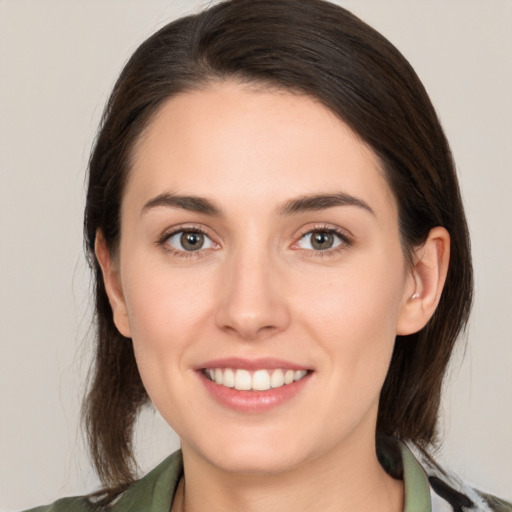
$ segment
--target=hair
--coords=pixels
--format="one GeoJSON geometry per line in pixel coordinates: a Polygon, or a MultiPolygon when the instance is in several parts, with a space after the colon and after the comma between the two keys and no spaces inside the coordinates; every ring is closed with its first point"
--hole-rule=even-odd
{"type": "Polygon", "coordinates": [[[149,401],[136,366],[132,342],[117,331],[100,269],[94,254],[95,235],[100,229],[112,254],[116,254],[120,236],[120,206],[135,144],[164,101],[181,92],[202,89],[225,80],[306,94],[324,104],[355,132],[377,155],[398,204],[399,226],[404,253],[410,258],[413,249],[424,243],[432,227],[443,226],[451,235],[451,256],[445,286],[436,312],[422,331],[406,336],[397,336],[390,367],[381,392],[376,432],[412,442],[424,450],[435,445],[442,383],[456,339],[467,323],[472,297],[472,270],[468,232],[452,156],[439,120],[423,86],[410,64],[387,39],[342,7],[320,0],[230,0],[170,23],[143,42],[128,61],[116,83],[105,110],[90,160],[84,226],[86,251],[95,279],[97,340],[89,390],[82,409],[92,458],[105,489],[106,503],[134,481],[136,464],[132,448],[133,426],[141,407],[149,401]]]}

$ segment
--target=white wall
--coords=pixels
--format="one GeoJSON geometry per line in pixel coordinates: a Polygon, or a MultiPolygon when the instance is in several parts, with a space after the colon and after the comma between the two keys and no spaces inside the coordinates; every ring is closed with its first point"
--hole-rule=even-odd
{"type": "MultiPolygon", "coordinates": [[[[88,275],[82,254],[81,231],[85,171],[88,154],[106,97],[124,61],[144,38],[172,18],[197,9],[198,0],[84,0],[0,0],[0,281],[0,509],[12,510],[52,501],[58,497],[93,490],[95,483],[79,434],[78,408],[89,357],[88,275]]],[[[472,235],[477,282],[476,299],[465,360],[455,365],[443,406],[446,443],[439,457],[466,479],[504,497],[512,498],[512,337],[510,329],[512,298],[510,199],[512,192],[510,149],[512,141],[512,30],[512,2],[505,0],[392,0],[348,0],[340,2],[385,34],[409,58],[431,94],[452,145],[458,167],[472,235]]],[[[139,431],[142,468],[147,469],[176,446],[176,440],[158,417],[147,413],[139,431]]]]}

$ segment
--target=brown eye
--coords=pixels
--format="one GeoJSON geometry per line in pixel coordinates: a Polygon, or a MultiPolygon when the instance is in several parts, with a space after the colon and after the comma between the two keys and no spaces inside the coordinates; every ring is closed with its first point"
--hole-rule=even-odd
{"type": "Polygon", "coordinates": [[[334,231],[326,230],[316,230],[304,234],[299,242],[299,248],[317,251],[325,251],[339,246],[344,242],[343,238],[334,231]]]}
{"type": "Polygon", "coordinates": [[[180,238],[180,242],[183,248],[188,251],[193,251],[198,250],[202,248],[204,244],[204,234],[197,232],[183,232],[180,238]]]}
{"type": "Polygon", "coordinates": [[[311,236],[311,244],[314,249],[319,250],[323,250],[332,248],[334,241],[334,236],[332,233],[324,232],[314,232],[311,236]]]}
{"type": "Polygon", "coordinates": [[[211,239],[205,234],[200,231],[182,230],[170,235],[166,242],[169,245],[176,251],[191,252],[212,248],[214,245],[211,239]]]}

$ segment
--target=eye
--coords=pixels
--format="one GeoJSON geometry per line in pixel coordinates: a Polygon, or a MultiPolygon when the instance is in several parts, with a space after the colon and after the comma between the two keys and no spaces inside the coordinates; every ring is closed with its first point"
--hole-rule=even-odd
{"type": "Polygon", "coordinates": [[[166,243],[174,249],[178,251],[194,252],[203,249],[213,248],[215,243],[203,232],[196,230],[182,230],[172,234],[166,239],[166,243]]]}
{"type": "Polygon", "coordinates": [[[302,249],[318,251],[325,251],[336,248],[346,242],[345,237],[333,230],[322,229],[320,230],[314,230],[307,233],[302,236],[297,245],[302,249]]]}

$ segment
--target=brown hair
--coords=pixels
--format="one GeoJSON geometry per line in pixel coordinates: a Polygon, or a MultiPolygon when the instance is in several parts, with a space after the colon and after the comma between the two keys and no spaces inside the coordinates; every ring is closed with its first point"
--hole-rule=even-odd
{"type": "Polygon", "coordinates": [[[444,226],[451,235],[451,258],[446,283],[438,308],[426,327],[414,335],[397,337],[390,368],[381,393],[377,431],[427,447],[434,443],[443,377],[457,336],[468,319],[472,294],[472,273],[468,233],[452,157],[444,133],[424,87],[407,61],[390,42],[347,10],[321,0],[233,0],[220,3],[199,14],[173,21],[144,42],[126,64],[109,99],[91,158],[84,228],[89,261],[95,275],[97,342],[90,390],[84,403],[84,414],[92,456],[102,482],[112,490],[106,493],[107,502],[133,481],[135,462],[132,451],[133,426],[141,406],[149,400],[138,373],[131,341],[117,332],[94,251],[95,232],[101,228],[110,251],[116,251],[120,234],[120,205],[134,144],[163,102],[179,92],[204,87],[212,82],[227,79],[305,93],[319,100],[351,127],[378,155],[398,203],[401,235],[405,253],[423,243],[432,227],[444,226]]]}

